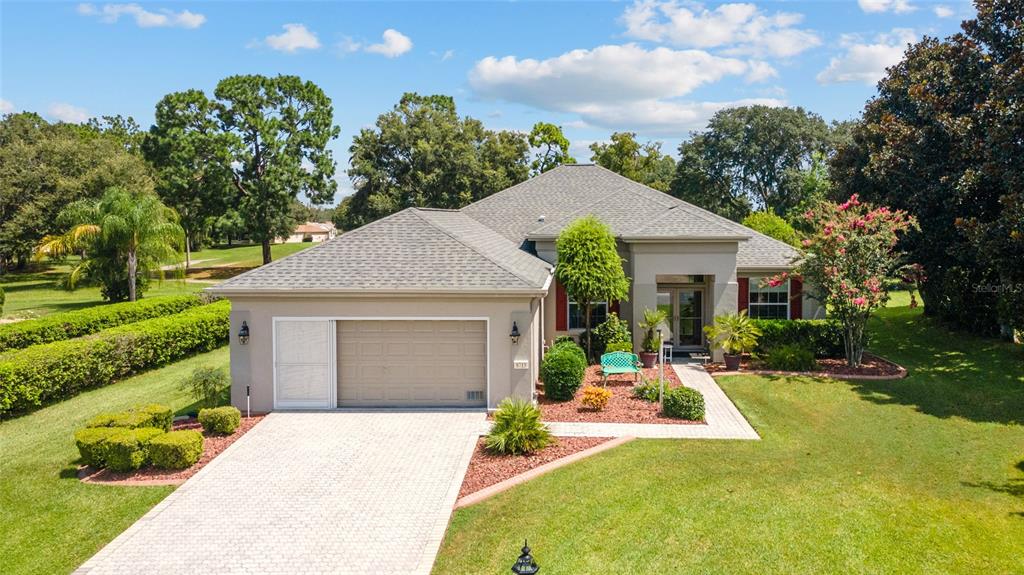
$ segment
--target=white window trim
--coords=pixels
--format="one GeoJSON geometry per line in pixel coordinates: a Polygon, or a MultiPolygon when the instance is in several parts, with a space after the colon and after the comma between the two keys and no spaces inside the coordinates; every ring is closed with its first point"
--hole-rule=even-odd
{"type": "Polygon", "coordinates": [[[785,280],[785,304],[771,303],[751,303],[750,298],[751,290],[759,286],[760,282],[767,277],[761,276],[752,276],[748,278],[747,303],[747,310],[749,316],[753,317],[750,311],[753,306],[778,306],[785,305],[786,309],[785,316],[786,320],[792,319],[791,314],[791,286],[790,279],[785,280]]]}
{"type": "MultiPolygon", "coordinates": [[[[567,296],[566,315],[566,326],[568,332],[581,332],[585,331],[585,327],[572,327],[571,324],[572,315],[571,310],[572,305],[580,305],[571,298],[567,296]]],[[[605,305],[605,317],[607,318],[611,311],[609,303],[606,301],[600,301],[591,303],[595,306],[600,305],[605,305]]],[[[591,328],[596,327],[592,325],[591,328]]]]}

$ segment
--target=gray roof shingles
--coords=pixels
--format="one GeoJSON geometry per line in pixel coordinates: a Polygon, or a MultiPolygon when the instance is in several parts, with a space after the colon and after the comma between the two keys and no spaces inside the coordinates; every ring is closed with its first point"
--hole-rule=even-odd
{"type": "Polygon", "coordinates": [[[227,280],[211,291],[288,290],[445,291],[540,291],[547,285],[552,266],[520,248],[527,239],[555,238],[563,227],[578,217],[593,214],[607,223],[618,237],[630,239],[689,239],[712,238],[739,241],[737,267],[748,269],[790,268],[798,253],[794,248],[715,214],[594,165],[569,165],[559,167],[458,210],[410,208],[341,235],[337,238],[227,280]]]}

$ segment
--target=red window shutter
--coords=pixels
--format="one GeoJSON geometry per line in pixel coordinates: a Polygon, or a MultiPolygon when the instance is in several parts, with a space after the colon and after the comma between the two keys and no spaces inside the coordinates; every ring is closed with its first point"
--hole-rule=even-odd
{"type": "Polygon", "coordinates": [[[609,305],[609,313],[621,314],[620,313],[620,302],[618,301],[612,301],[609,305]]]}
{"type": "Polygon", "coordinates": [[[556,289],[556,331],[567,331],[568,311],[568,301],[566,292],[563,286],[556,279],[555,283],[556,289]]]}
{"type": "Polygon", "coordinates": [[[738,277],[738,306],[737,310],[740,311],[747,310],[749,301],[749,278],[745,277],[738,277]]]}
{"type": "Polygon", "coordinates": [[[790,278],[790,319],[802,319],[802,280],[795,278],[790,278]]]}

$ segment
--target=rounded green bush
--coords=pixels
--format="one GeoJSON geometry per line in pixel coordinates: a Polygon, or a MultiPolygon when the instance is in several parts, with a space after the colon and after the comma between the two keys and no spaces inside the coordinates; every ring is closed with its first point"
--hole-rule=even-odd
{"type": "Polygon", "coordinates": [[[633,344],[630,342],[613,342],[606,345],[605,353],[622,352],[633,353],[633,344]]]}
{"type": "Polygon", "coordinates": [[[200,432],[193,430],[178,430],[165,433],[152,439],[149,444],[149,457],[154,466],[166,469],[184,469],[193,465],[201,458],[203,451],[203,437],[200,432]]]}
{"type": "Polygon", "coordinates": [[[74,435],[75,442],[83,462],[87,465],[98,468],[104,467],[106,463],[107,445],[106,440],[110,437],[129,430],[127,428],[109,427],[89,427],[76,431],[74,435]]]}
{"type": "Polygon", "coordinates": [[[792,344],[787,344],[772,349],[767,352],[764,357],[765,363],[769,369],[783,371],[794,371],[798,372],[813,371],[818,370],[818,365],[812,352],[798,345],[792,344]]]}
{"type": "Polygon", "coordinates": [[[663,406],[664,414],[669,417],[694,421],[703,421],[705,417],[705,401],[701,393],[694,389],[681,386],[664,391],[663,406]]]}
{"type": "Polygon", "coordinates": [[[171,428],[173,417],[173,410],[167,406],[156,404],[139,406],[123,412],[107,413],[101,413],[88,420],[87,427],[94,428],[109,427],[132,428],[158,428],[168,432],[171,428]]]}
{"type": "Polygon", "coordinates": [[[164,434],[164,430],[157,428],[147,427],[149,428],[128,429],[112,435],[106,439],[106,464],[109,469],[119,472],[127,472],[140,468],[148,461],[148,444],[154,438],[164,434]]]}
{"type": "Polygon", "coordinates": [[[543,383],[546,396],[550,399],[558,401],[565,401],[571,399],[582,384],[587,364],[582,350],[574,344],[560,344],[551,348],[544,357],[541,365],[540,376],[543,383]]]}
{"type": "Polygon", "coordinates": [[[239,410],[232,406],[224,406],[219,408],[201,409],[198,414],[198,420],[205,432],[209,433],[226,434],[231,434],[239,427],[241,419],[241,415],[239,410]]]}
{"type": "Polygon", "coordinates": [[[585,366],[588,364],[585,351],[579,344],[572,341],[564,341],[555,345],[555,346],[569,351],[578,356],[585,366]]]}
{"type": "Polygon", "coordinates": [[[494,452],[504,454],[518,454],[529,453],[543,448],[551,443],[551,433],[541,421],[541,412],[533,403],[517,398],[506,398],[500,404],[498,409],[494,414],[494,424],[485,439],[485,447],[494,452]]]}

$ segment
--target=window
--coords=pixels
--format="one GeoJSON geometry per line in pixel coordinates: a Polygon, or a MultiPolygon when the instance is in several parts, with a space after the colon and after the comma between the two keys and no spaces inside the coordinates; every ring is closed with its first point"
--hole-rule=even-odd
{"type": "MultiPolygon", "coordinates": [[[[568,301],[568,330],[585,329],[584,314],[584,309],[570,298],[568,301]]],[[[591,309],[591,329],[604,322],[607,318],[608,312],[608,306],[607,302],[593,302],[591,309]]]]}
{"type": "Polygon", "coordinates": [[[751,318],[764,319],[789,319],[789,280],[776,287],[771,287],[766,285],[762,287],[761,282],[766,278],[750,277],[749,284],[748,314],[751,318]]]}

